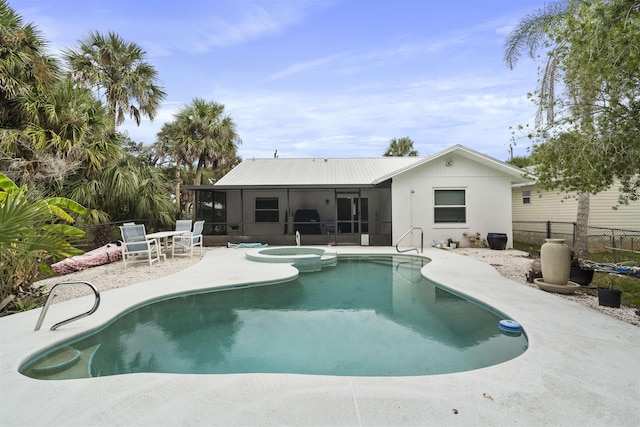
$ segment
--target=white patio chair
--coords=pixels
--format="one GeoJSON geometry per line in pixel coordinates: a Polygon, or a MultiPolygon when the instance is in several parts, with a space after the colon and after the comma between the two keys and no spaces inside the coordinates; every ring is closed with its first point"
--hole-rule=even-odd
{"type": "Polygon", "coordinates": [[[144,225],[129,225],[120,227],[123,244],[121,245],[122,251],[122,258],[126,269],[128,263],[141,262],[148,262],[151,270],[152,263],[159,260],[161,255],[159,245],[155,239],[147,239],[144,225]]]}
{"type": "Polygon", "coordinates": [[[196,245],[200,247],[200,257],[203,254],[202,237],[203,226],[205,221],[196,221],[194,224],[193,232],[187,233],[180,235],[173,236],[172,241],[172,256],[176,256],[176,247],[184,251],[184,255],[186,255],[189,249],[189,255],[193,257],[193,249],[196,245]]]}
{"type": "Polygon", "coordinates": [[[175,229],[176,231],[180,231],[191,232],[192,226],[192,220],[176,220],[176,225],[175,229]]]}
{"type": "MultiPolygon", "coordinates": [[[[191,233],[192,226],[193,222],[192,220],[176,220],[175,232],[183,231],[185,235],[191,233]]],[[[162,250],[167,252],[168,254],[169,247],[165,248],[164,249],[164,245],[162,245],[162,250]]],[[[168,245],[166,246],[171,246],[173,242],[164,242],[168,245]]]]}

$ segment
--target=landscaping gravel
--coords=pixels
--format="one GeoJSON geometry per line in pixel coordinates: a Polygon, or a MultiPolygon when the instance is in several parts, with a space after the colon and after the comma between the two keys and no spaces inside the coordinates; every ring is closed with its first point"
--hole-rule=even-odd
{"type": "MultiPolygon", "coordinates": [[[[464,255],[492,265],[504,277],[518,283],[538,289],[534,283],[527,282],[526,276],[534,259],[526,252],[511,249],[507,250],[493,250],[485,248],[461,248],[453,250],[458,254],[464,255]]],[[[606,314],[637,326],[640,326],[640,315],[637,314],[638,309],[633,307],[623,306],[616,308],[608,307],[599,305],[597,297],[590,295],[578,290],[576,293],[567,295],[554,293],[555,296],[573,301],[600,311],[606,314]]]]}

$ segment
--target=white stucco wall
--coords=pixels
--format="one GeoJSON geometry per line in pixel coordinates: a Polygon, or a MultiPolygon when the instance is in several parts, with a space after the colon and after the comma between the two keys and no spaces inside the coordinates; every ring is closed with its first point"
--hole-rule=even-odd
{"type": "MultiPolygon", "coordinates": [[[[453,154],[444,158],[438,159],[394,177],[392,190],[393,210],[393,244],[412,226],[421,227],[424,231],[425,246],[430,246],[432,241],[440,242],[449,238],[460,241],[463,247],[469,246],[469,242],[463,237],[463,233],[480,233],[484,240],[489,232],[506,233],[508,237],[507,248],[512,247],[512,216],[511,179],[497,170],[472,161],[464,157],[453,154]],[[434,224],[434,193],[435,189],[466,189],[467,222],[462,224],[434,224]]],[[[413,232],[412,241],[407,237],[400,246],[419,245],[420,236],[419,232],[413,232]]]]}

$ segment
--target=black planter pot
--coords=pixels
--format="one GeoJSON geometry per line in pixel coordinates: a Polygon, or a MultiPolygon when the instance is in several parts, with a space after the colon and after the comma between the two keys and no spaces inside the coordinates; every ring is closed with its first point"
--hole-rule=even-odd
{"type": "Polygon", "coordinates": [[[505,250],[507,242],[507,235],[503,233],[487,233],[487,242],[490,248],[496,250],[505,250]]]}
{"type": "Polygon", "coordinates": [[[578,284],[582,286],[587,286],[592,282],[594,273],[594,269],[585,269],[578,267],[571,267],[570,276],[570,281],[578,284]]]}
{"type": "Polygon", "coordinates": [[[604,306],[619,308],[621,304],[622,291],[617,289],[613,289],[603,288],[598,287],[597,292],[598,290],[598,295],[599,305],[604,306]]]}

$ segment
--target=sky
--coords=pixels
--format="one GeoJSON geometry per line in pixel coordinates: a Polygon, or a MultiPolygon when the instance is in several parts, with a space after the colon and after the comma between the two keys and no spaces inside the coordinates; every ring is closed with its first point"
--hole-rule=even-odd
{"type": "MultiPolygon", "coordinates": [[[[139,143],[152,144],[160,127],[196,97],[225,105],[225,112],[235,121],[242,143],[238,153],[243,159],[273,157],[276,150],[280,158],[345,157],[380,157],[394,138],[410,137],[420,156],[430,156],[458,143],[502,161],[509,159],[513,126],[533,124],[536,108],[526,96],[537,87],[537,63],[525,55],[511,71],[504,61],[504,39],[522,17],[546,4],[540,0],[189,0],[178,1],[66,0],[8,0],[8,4],[27,22],[33,23],[49,43],[50,54],[59,55],[61,49],[77,47],[90,31],[115,32],[127,41],[136,43],[147,52],[147,61],[157,69],[160,83],[167,95],[154,121],[145,120],[138,128],[131,118],[118,128],[139,143]]],[[[516,138],[513,155],[525,155],[530,144],[526,139],[516,138]]]]}

